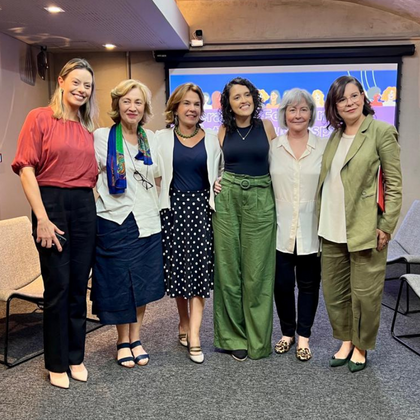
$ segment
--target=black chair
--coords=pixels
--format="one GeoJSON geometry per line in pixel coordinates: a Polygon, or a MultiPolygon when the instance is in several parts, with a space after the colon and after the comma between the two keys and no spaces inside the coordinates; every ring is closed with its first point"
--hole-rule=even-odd
{"type": "Polygon", "coordinates": [[[401,334],[397,335],[395,332],[395,327],[400,301],[404,285],[407,289],[411,288],[418,298],[420,298],[420,275],[416,274],[407,274],[400,277],[401,282],[398,296],[394,312],[391,328],[391,334],[393,338],[415,353],[420,356],[420,352],[412,347],[408,342],[402,339],[409,338],[416,338],[420,337],[420,333],[408,334],[401,334]]]}

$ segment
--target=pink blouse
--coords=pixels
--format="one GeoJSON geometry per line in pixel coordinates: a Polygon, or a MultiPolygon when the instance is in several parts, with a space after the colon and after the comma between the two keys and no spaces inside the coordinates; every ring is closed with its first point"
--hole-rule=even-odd
{"type": "Polygon", "coordinates": [[[98,172],[93,143],[93,133],[89,133],[80,123],[73,121],[66,121],[54,119],[52,109],[47,107],[33,109],[28,115],[19,136],[16,156],[12,164],[13,171],[18,174],[23,167],[34,167],[39,186],[54,186],[64,188],[90,187],[95,187],[98,172]]]}

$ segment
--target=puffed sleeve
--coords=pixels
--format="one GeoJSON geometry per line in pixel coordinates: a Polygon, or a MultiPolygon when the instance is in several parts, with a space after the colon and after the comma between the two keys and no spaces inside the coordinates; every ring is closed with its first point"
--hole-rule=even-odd
{"type": "Polygon", "coordinates": [[[32,167],[36,170],[41,159],[43,134],[43,122],[40,113],[40,109],[33,109],[28,115],[21,130],[18,140],[17,151],[12,166],[14,172],[19,175],[21,169],[25,167],[32,167]]]}

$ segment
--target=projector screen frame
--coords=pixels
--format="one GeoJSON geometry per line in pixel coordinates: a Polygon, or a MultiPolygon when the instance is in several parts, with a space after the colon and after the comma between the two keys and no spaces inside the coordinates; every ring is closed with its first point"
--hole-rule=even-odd
{"type": "MultiPolygon", "coordinates": [[[[230,67],[245,67],[249,66],[258,67],[271,66],[335,64],[366,64],[393,63],[397,64],[397,92],[400,93],[403,56],[412,56],[415,51],[415,44],[403,44],[399,45],[379,46],[335,47],[291,48],[275,49],[241,50],[195,51],[154,51],[155,61],[164,63],[165,77],[166,99],[168,99],[170,91],[169,82],[169,70],[185,68],[230,67]]],[[[401,97],[398,93],[395,110],[395,127],[399,128],[399,113],[401,97]]]]}

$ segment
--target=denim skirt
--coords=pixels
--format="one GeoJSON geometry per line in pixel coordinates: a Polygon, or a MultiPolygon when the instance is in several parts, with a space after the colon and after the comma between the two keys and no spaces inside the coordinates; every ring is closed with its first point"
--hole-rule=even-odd
{"type": "Polygon", "coordinates": [[[93,310],[103,324],[124,324],[136,322],[136,308],[160,299],[164,296],[165,288],[163,273],[162,241],[160,232],[149,237],[139,238],[139,231],[132,212],[121,225],[97,216],[96,257],[93,271],[92,292],[93,310]]]}

